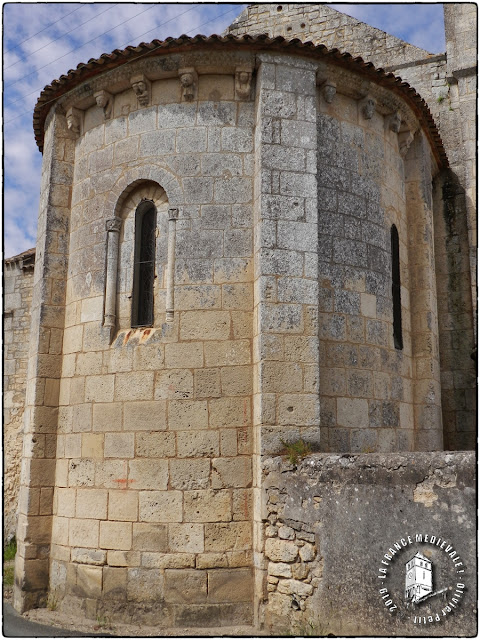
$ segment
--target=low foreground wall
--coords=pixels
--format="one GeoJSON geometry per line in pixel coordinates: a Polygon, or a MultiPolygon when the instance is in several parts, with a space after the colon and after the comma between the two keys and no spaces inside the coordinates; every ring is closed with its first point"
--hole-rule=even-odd
{"type": "Polygon", "coordinates": [[[476,529],[475,458],[472,452],[339,455],[311,455],[294,466],[279,457],[265,459],[263,467],[263,513],[265,540],[265,599],[260,608],[264,623],[271,632],[316,635],[469,636],[476,635],[476,529]],[[420,602],[405,601],[406,586],[418,587],[420,602]],[[416,567],[409,570],[412,558],[416,567]]]}

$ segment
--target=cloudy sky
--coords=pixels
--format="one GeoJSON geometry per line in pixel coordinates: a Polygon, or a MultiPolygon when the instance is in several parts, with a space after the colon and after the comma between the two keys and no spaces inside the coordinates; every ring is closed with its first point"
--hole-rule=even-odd
{"type": "MultiPolygon", "coordinates": [[[[4,56],[3,60],[4,104],[4,257],[9,257],[35,246],[41,166],[41,155],[35,144],[32,126],[32,114],[38,95],[45,85],[82,62],[114,49],[170,36],[221,33],[247,5],[222,3],[136,4],[121,1],[116,3],[45,3],[31,4],[20,2],[3,4],[4,56]]],[[[335,8],[433,53],[443,52],[445,48],[443,32],[443,9],[441,4],[330,4],[335,8]]]]}

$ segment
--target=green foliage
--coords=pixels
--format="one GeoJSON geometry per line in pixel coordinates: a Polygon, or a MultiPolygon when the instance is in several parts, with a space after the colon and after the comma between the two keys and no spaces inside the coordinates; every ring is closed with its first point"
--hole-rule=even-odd
{"type": "Polygon", "coordinates": [[[14,567],[12,566],[7,566],[3,568],[3,584],[7,586],[13,586],[14,582],[14,567]]]}
{"type": "Polygon", "coordinates": [[[114,631],[115,627],[113,626],[109,617],[105,615],[106,616],[97,615],[97,625],[95,625],[94,630],[101,630],[99,629],[114,631]]]}
{"type": "Polygon", "coordinates": [[[17,546],[15,537],[13,537],[10,541],[4,548],[3,558],[4,562],[12,561],[15,557],[17,549],[17,546]]]}
{"type": "Polygon", "coordinates": [[[310,453],[311,453],[311,448],[310,444],[301,439],[290,443],[283,440],[281,442],[284,448],[281,452],[281,454],[287,457],[290,464],[295,465],[302,459],[310,453]]]}
{"type": "Polygon", "coordinates": [[[437,101],[440,105],[445,99],[445,96],[444,95],[440,95],[437,99],[437,101]]]}

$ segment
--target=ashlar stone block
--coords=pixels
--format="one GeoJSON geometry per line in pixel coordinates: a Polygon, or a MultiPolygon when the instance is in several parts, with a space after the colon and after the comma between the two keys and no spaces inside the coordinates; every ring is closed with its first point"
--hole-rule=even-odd
{"type": "Polygon", "coordinates": [[[175,489],[204,489],[208,487],[210,476],[210,460],[201,458],[203,459],[198,459],[170,460],[170,486],[175,489]]]}
{"type": "MultiPolygon", "coordinates": [[[[108,491],[108,517],[110,520],[127,521],[136,521],[138,518],[138,495],[137,491],[123,490],[114,491],[108,491]]],[[[135,488],[139,488],[136,482],[135,484],[135,488]]]]}
{"type": "Polygon", "coordinates": [[[134,433],[105,433],[105,458],[120,458],[122,459],[134,457],[134,433]]]}
{"type": "Polygon", "coordinates": [[[179,603],[202,603],[206,601],[207,597],[207,575],[206,571],[196,570],[181,570],[167,569],[165,572],[165,598],[166,602],[179,603]]]}
{"type": "Polygon", "coordinates": [[[98,524],[100,524],[100,542],[99,546],[104,549],[129,550],[132,548],[132,522],[119,522],[103,521],[98,524]]]}
{"type": "Polygon", "coordinates": [[[133,547],[138,551],[143,551],[163,553],[167,552],[167,528],[165,525],[145,523],[133,523],[133,547]]]}
{"type": "Polygon", "coordinates": [[[367,428],[369,424],[368,400],[363,399],[337,398],[337,421],[339,426],[354,428],[367,428]]]}
{"type": "Polygon", "coordinates": [[[82,518],[105,519],[107,516],[107,505],[108,491],[101,489],[95,489],[77,489],[76,510],[76,518],[82,518]]]}
{"type": "Polygon", "coordinates": [[[205,524],[205,551],[210,552],[241,551],[252,548],[252,526],[251,522],[231,522],[227,523],[217,522],[218,523],[205,524]]]}
{"type": "MultiPolygon", "coordinates": [[[[158,432],[141,432],[136,434],[135,456],[143,458],[165,458],[175,456],[175,433],[164,431],[158,432]]],[[[188,432],[188,434],[192,439],[195,434],[188,432]]]]}
{"type": "Polygon", "coordinates": [[[203,524],[188,523],[186,524],[170,524],[168,527],[169,551],[173,553],[203,553],[204,549],[204,529],[203,524]]]}
{"type": "Polygon", "coordinates": [[[168,425],[170,429],[179,430],[185,430],[190,429],[195,430],[202,429],[206,429],[208,425],[208,418],[207,401],[201,400],[192,401],[190,400],[170,400],[168,408],[168,425]]]}
{"type": "Polygon", "coordinates": [[[235,569],[219,569],[208,571],[208,597],[210,602],[216,602],[220,603],[231,602],[250,602],[253,598],[253,577],[251,568],[239,568],[235,569]]]}
{"type": "Polygon", "coordinates": [[[177,453],[180,458],[191,458],[207,456],[208,457],[218,456],[219,452],[219,436],[217,431],[181,431],[177,432],[177,453]]]}
{"type": "Polygon", "coordinates": [[[166,403],[160,399],[155,401],[142,401],[125,403],[124,408],[124,429],[127,431],[160,431],[166,428],[166,403]]]}
{"type": "Polygon", "coordinates": [[[206,489],[208,490],[185,491],[184,496],[184,519],[188,522],[223,522],[231,520],[231,495],[229,490],[220,490],[206,489]]]}
{"type": "MultiPolygon", "coordinates": [[[[160,523],[177,522],[182,522],[182,492],[170,490],[171,491],[140,491],[139,496],[139,520],[142,522],[156,522],[160,523]]],[[[186,520],[194,521],[191,517],[186,520]]]]}
{"type": "Polygon", "coordinates": [[[251,486],[252,480],[252,465],[250,457],[240,457],[231,458],[221,458],[212,460],[212,486],[214,489],[231,487],[240,487],[242,488],[251,486]]]}

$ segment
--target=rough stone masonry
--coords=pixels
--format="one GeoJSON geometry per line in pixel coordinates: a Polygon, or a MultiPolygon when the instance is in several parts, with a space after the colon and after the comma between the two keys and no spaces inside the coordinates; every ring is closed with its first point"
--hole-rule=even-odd
{"type": "MultiPolygon", "coordinates": [[[[418,79],[428,98],[439,92],[439,77],[473,78],[448,63],[323,6],[299,5],[250,5],[223,36],[170,39],[120,50],[79,66],[44,89],[35,108],[33,129],[44,159],[31,312],[17,534],[15,605],[19,611],[43,605],[50,593],[67,613],[168,626],[250,624],[276,632],[298,632],[306,624],[334,633],[373,633],[391,629],[391,616],[376,588],[375,572],[386,547],[419,527],[453,539],[469,568],[468,596],[443,626],[452,635],[470,634],[474,626],[474,509],[473,454],[441,452],[474,447],[474,343],[470,260],[473,254],[472,181],[458,167],[475,167],[469,159],[450,158],[453,136],[441,139],[436,121],[456,123],[437,106],[431,110],[416,91],[393,74],[330,47],[344,42],[366,59],[418,79]],[[303,439],[318,453],[291,467],[278,457],[286,445],[303,439]]],[[[402,568],[389,587],[405,610],[393,625],[399,635],[415,632],[402,592],[402,568]]],[[[469,5],[453,5],[446,13],[451,38],[468,24],[469,5]]],[[[468,115],[471,94],[458,99],[468,115]]],[[[421,629],[424,635],[438,634],[434,624],[421,629]]],[[[417,549],[430,553],[422,539],[417,549]]]]}

